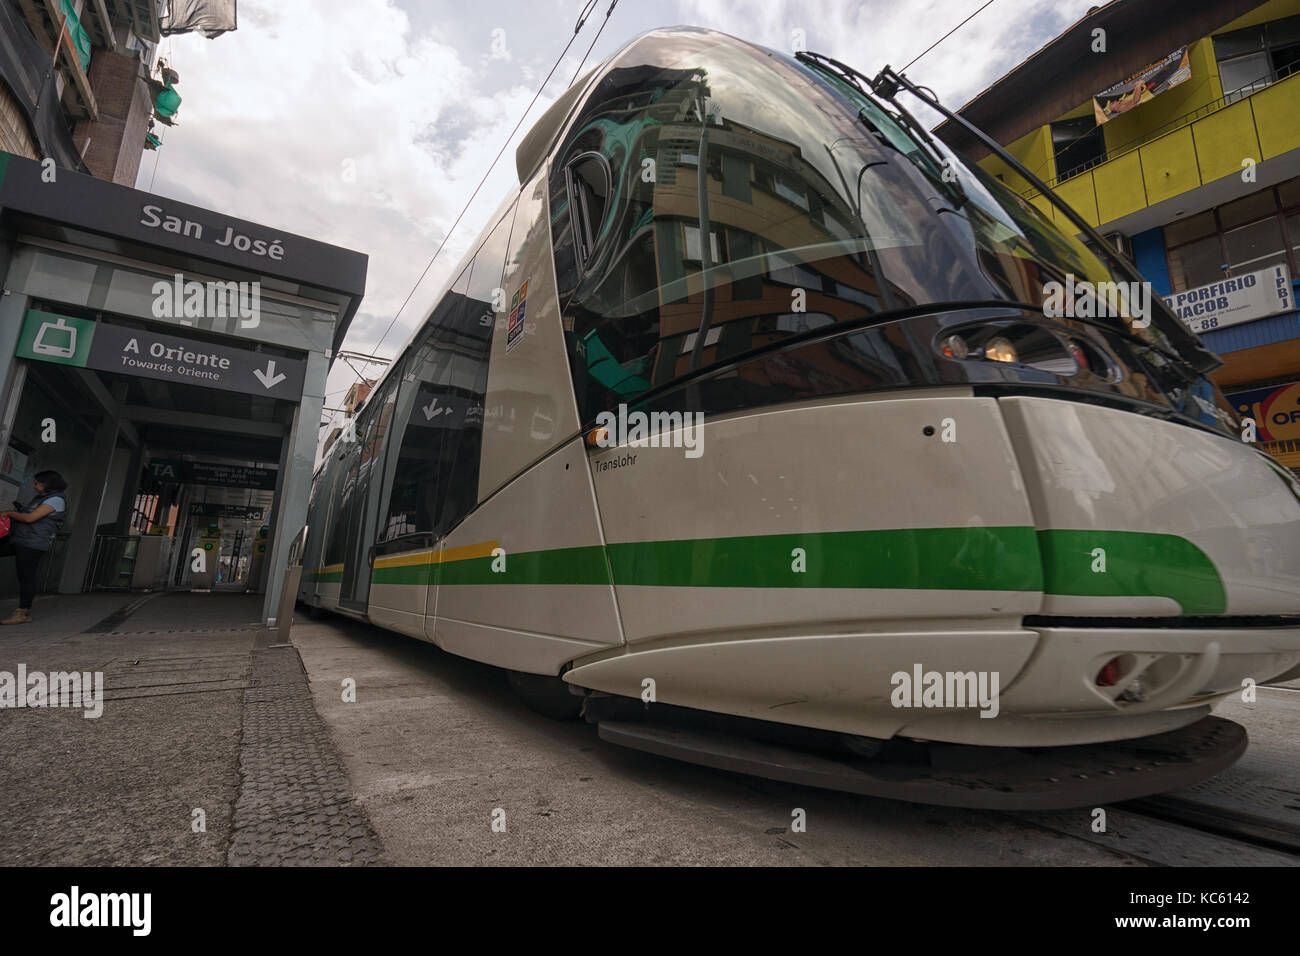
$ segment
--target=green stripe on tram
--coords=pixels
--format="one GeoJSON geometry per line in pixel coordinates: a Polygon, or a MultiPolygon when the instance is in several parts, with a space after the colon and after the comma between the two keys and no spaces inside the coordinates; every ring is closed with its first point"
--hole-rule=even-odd
{"type": "Polygon", "coordinates": [[[440,584],[610,584],[669,587],[836,588],[919,588],[981,590],[1041,590],[1042,582],[1034,530],[1028,527],[965,528],[806,533],[628,543],[506,554],[505,572],[493,572],[491,557],[373,569],[374,584],[433,584],[435,567],[440,569],[440,584]]]}
{"type": "Polygon", "coordinates": [[[1164,596],[1177,601],[1184,615],[1221,614],[1226,610],[1226,595],[1222,580],[1213,563],[1203,551],[1189,541],[1176,535],[1139,532],[1079,530],[1050,530],[1038,532],[1047,594],[1106,597],[1164,596]],[[1105,571],[1096,570],[1103,555],[1095,553],[1104,551],[1105,571]]]}
{"type": "Polygon", "coordinates": [[[820,588],[869,588],[1037,591],[1043,586],[1034,531],[1031,527],[966,527],[782,534],[609,545],[609,553],[617,584],[693,587],[820,588]]]}
{"type": "MultiPolygon", "coordinates": [[[[435,563],[433,551],[426,563],[374,568],[373,583],[399,585],[606,585],[674,587],[785,588],[851,588],[1034,591],[1060,595],[1111,597],[1165,596],[1179,603],[1184,614],[1218,614],[1227,606],[1222,580],[1206,554],[1187,540],[1174,535],[1124,531],[1038,530],[1027,526],[1008,526],[804,533],[624,543],[505,554],[505,571],[493,571],[494,558],[487,556],[435,563]],[[1096,548],[1105,551],[1105,571],[1097,571],[1096,548]]],[[[318,580],[339,580],[336,572],[318,580]]]]}

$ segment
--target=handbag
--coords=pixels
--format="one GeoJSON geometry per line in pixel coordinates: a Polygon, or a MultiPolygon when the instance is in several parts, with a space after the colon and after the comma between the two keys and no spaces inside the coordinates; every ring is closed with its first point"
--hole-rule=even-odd
{"type": "Polygon", "coordinates": [[[11,519],[7,516],[0,516],[0,538],[1,540],[9,535],[11,523],[11,519]]]}

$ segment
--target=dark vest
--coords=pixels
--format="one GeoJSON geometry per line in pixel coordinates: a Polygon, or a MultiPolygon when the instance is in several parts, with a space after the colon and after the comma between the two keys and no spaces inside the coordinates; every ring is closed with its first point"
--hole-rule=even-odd
{"type": "MultiPolygon", "coordinates": [[[[52,512],[39,520],[29,523],[11,521],[10,538],[15,545],[20,545],[31,549],[45,551],[50,548],[56,535],[62,527],[67,510],[52,512]]],[[[37,496],[26,508],[25,512],[35,511],[50,497],[63,497],[66,504],[66,497],[62,491],[37,496]]]]}

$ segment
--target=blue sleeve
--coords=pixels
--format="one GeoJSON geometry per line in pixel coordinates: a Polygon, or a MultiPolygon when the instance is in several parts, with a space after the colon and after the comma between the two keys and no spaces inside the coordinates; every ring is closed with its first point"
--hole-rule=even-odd
{"type": "Polygon", "coordinates": [[[53,508],[55,512],[61,512],[66,510],[66,503],[64,498],[60,496],[55,496],[46,499],[45,503],[50,504],[53,508]]]}

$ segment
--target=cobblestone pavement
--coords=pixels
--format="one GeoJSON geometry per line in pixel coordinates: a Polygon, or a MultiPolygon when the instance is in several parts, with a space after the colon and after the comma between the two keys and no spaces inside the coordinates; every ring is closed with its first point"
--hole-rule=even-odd
{"type": "Polygon", "coordinates": [[[366,817],[351,798],[347,777],[324,725],[316,714],[298,653],[291,647],[273,645],[275,634],[257,625],[260,597],[204,594],[93,595],[39,599],[34,625],[0,629],[0,670],[103,672],[103,715],[87,720],[82,709],[48,708],[0,709],[0,865],[338,865],[380,861],[383,852],[366,817]]]}
{"type": "Polygon", "coordinates": [[[381,861],[382,849],[363,811],[352,801],[347,776],[325,726],[315,710],[298,652],[290,646],[270,646],[253,650],[251,682],[244,692],[243,728],[239,762],[241,782],[240,794],[234,808],[233,834],[227,860],[232,865],[295,865],[375,863],[381,861]]]}

